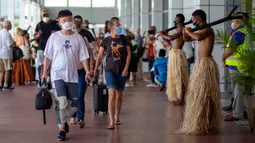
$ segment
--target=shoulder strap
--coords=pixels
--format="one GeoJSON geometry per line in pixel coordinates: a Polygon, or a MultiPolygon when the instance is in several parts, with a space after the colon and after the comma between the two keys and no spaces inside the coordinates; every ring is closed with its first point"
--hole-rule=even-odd
{"type": "Polygon", "coordinates": [[[95,31],[93,27],[92,30],[92,31],[95,37],[96,37],[95,31]]]}

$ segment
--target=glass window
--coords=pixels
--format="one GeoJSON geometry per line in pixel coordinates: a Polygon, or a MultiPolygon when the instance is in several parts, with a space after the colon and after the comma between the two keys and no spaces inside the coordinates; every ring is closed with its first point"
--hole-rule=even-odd
{"type": "Polygon", "coordinates": [[[91,0],[69,0],[69,6],[72,7],[90,7],[91,5],[91,0]]]}
{"type": "Polygon", "coordinates": [[[3,21],[8,18],[8,0],[0,0],[0,13],[1,21],[3,21]]]}
{"type": "Polygon", "coordinates": [[[92,7],[115,7],[115,0],[92,0],[92,7]]]}
{"type": "MultiPolygon", "coordinates": [[[[44,3],[45,7],[67,7],[67,0],[61,0],[61,2],[58,1],[60,0],[44,0],[44,3]]],[[[82,1],[84,0],[79,0],[82,1]]]]}

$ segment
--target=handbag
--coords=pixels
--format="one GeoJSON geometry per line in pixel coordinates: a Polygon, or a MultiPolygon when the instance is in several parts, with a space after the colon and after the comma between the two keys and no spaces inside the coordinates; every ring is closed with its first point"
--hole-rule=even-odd
{"type": "Polygon", "coordinates": [[[20,59],[24,56],[23,51],[18,47],[14,47],[13,50],[13,62],[15,62],[20,59]]]}
{"type": "Polygon", "coordinates": [[[46,117],[45,110],[51,109],[53,101],[52,98],[51,94],[48,88],[48,83],[45,82],[47,81],[43,81],[40,87],[40,91],[36,94],[35,99],[35,106],[36,110],[43,110],[43,116],[44,124],[46,124],[46,117]]]}

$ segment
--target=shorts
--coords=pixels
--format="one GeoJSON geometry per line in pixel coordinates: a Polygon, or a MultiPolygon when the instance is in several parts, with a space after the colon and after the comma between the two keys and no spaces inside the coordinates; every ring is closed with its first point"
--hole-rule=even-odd
{"type": "Polygon", "coordinates": [[[38,50],[37,52],[36,61],[37,67],[42,66],[44,63],[44,51],[42,50],[38,50]]]}
{"type": "Polygon", "coordinates": [[[0,70],[1,72],[8,71],[12,70],[12,59],[0,59],[0,70]]]}
{"type": "Polygon", "coordinates": [[[114,88],[118,91],[122,91],[120,92],[124,91],[125,87],[125,82],[126,84],[127,77],[122,77],[122,73],[116,72],[105,72],[105,74],[106,84],[108,89],[110,88],[114,88]]]}

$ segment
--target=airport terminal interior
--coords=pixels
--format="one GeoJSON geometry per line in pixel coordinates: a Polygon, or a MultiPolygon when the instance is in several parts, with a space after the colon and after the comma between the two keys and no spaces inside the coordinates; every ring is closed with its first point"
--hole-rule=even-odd
{"type": "MultiPolygon", "coordinates": [[[[199,96],[206,96],[215,95],[211,89],[208,93],[201,94],[205,88],[210,88],[214,81],[209,81],[214,72],[204,73],[209,75],[203,75],[201,69],[195,63],[200,61],[201,52],[206,43],[201,46],[201,39],[187,42],[182,46],[185,59],[193,58],[193,62],[186,62],[189,69],[187,76],[192,77],[185,82],[191,82],[195,85],[188,84],[186,95],[181,98],[186,98],[184,105],[178,106],[170,100],[168,80],[178,79],[174,76],[179,74],[168,76],[165,84],[157,83],[154,79],[154,71],[157,76],[161,71],[156,72],[156,63],[161,57],[153,59],[154,65],[146,54],[146,36],[160,43],[156,44],[148,44],[156,47],[160,45],[165,46],[164,53],[169,56],[174,45],[175,39],[167,40],[159,36],[169,28],[174,27],[171,31],[167,31],[168,35],[176,34],[176,27],[179,22],[176,18],[177,13],[183,15],[186,22],[192,20],[184,26],[194,28],[194,17],[193,12],[199,9],[205,12],[207,24],[214,22],[225,17],[237,6],[236,12],[248,13],[250,21],[254,21],[255,2],[251,0],[0,0],[0,83],[0,139],[0,143],[54,143],[62,140],[68,143],[191,143],[255,143],[255,95],[239,99],[235,84],[226,76],[230,75],[228,68],[224,66],[222,58],[226,51],[227,40],[219,36],[219,31],[228,36],[236,32],[232,25],[237,21],[241,23],[243,19],[233,20],[229,19],[211,27],[216,35],[210,58],[214,60],[218,70],[219,81],[215,93],[219,93],[220,128],[217,133],[210,133],[209,123],[215,123],[209,119],[202,120],[205,116],[214,119],[214,112],[204,110],[199,117],[187,119],[186,115],[190,108],[202,107],[203,102],[199,101],[199,96]],[[52,96],[53,102],[51,109],[46,110],[45,125],[43,110],[36,110],[35,106],[36,98],[43,88],[41,82],[43,67],[47,60],[47,53],[51,44],[48,40],[54,40],[53,37],[57,35],[58,30],[75,31],[74,25],[82,28],[90,34],[93,40],[85,36],[85,41],[80,41],[84,44],[76,44],[90,46],[91,54],[87,51],[86,55],[91,55],[95,57],[91,61],[99,64],[99,72],[95,72],[97,83],[86,80],[85,94],[83,94],[84,108],[78,110],[77,115],[83,112],[84,119],[75,122],[76,118],[70,118],[64,122],[61,116],[61,124],[55,119],[63,114],[64,110],[54,104],[62,104],[61,96],[53,95],[60,92],[56,82],[48,83],[52,88],[48,90],[52,96]],[[110,105],[105,105],[109,112],[95,112],[97,104],[102,104],[95,100],[103,100],[95,96],[109,96],[108,104],[112,103],[110,96],[114,87],[110,85],[109,72],[105,72],[104,62],[97,61],[102,57],[98,54],[107,56],[106,61],[111,61],[107,50],[100,51],[109,47],[120,47],[111,45],[107,46],[108,41],[116,32],[118,38],[118,30],[113,32],[112,28],[119,28],[126,36],[127,42],[131,36],[130,48],[134,47],[137,36],[141,38],[142,44],[136,43],[137,49],[135,53],[131,48],[131,53],[127,52],[127,55],[132,54],[130,64],[137,66],[135,71],[128,71],[129,79],[124,82],[123,100],[119,119],[115,116],[115,125],[111,125],[111,117],[109,111],[110,105]],[[7,71],[6,60],[1,52],[6,46],[5,42],[9,40],[5,37],[8,32],[13,42],[10,47],[22,49],[24,57],[10,63],[10,67],[7,71]],[[205,125],[205,129],[209,128],[205,134],[191,134],[179,131],[186,125],[184,120],[199,120],[191,122],[199,126],[205,125]],[[41,27],[53,22],[57,28],[52,30],[44,44],[45,53],[38,53],[42,48],[41,40],[49,30],[41,27]],[[61,22],[71,11],[73,24],[69,29],[61,22]],[[133,62],[132,57],[134,53],[138,56],[139,48],[145,48],[140,57],[133,62]],[[198,71],[201,73],[200,78],[209,77],[203,81],[209,85],[201,85],[202,79],[193,82],[195,77],[199,78],[198,71]],[[186,106],[191,102],[187,99],[197,101],[195,106],[186,106]],[[24,47],[29,49],[28,58],[25,58],[24,47]],[[81,23],[74,20],[77,15],[82,17],[81,23]],[[194,98],[188,97],[190,90],[195,92],[194,98]],[[240,118],[234,117],[237,109],[240,113],[240,118]],[[95,92],[101,88],[106,88],[100,92],[95,92]],[[115,27],[114,20],[120,23],[115,27]],[[171,47],[168,52],[166,44],[171,47]],[[65,130],[68,125],[69,133],[65,130]],[[66,124],[64,130],[61,125],[66,124]],[[247,7],[251,7],[250,12],[247,7]]],[[[75,79],[79,78],[79,82],[72,79],[68,79],[76,82],[78,91],[70,91],[67,80],[63,87],[67,87],[67,94],[72,94],[80,92],[80,73],[68,68],[64,68],[65,77],[73,74],[75,79]]],[[[124,71],[118,75],[113,75],[118,78],[116,82],[116,101],[119,97],[118,88],[122,82],[124,71]]],[[[90,61],[89,73],[85,67],[86,72],[83,76],[96,71],[90,61]]],[[[59,65],[68,66],[70,62],[63,58],[59,65]]],[[[165,75],[170,70],[169,63],[165,63],[166,67],[165,75]]],[[[207,104],[212,108],[204,107],[213,111],[215,105],[207,104]]],[[[202,111],[194,108],[194,115],[202,111]]],[[[106,63],[106,67],[112,65],[116,63],[106,63]]],[[[203,98],[211,101],[213,97],[203,98]]],[[[170,62],[175,59],[165,58],[170,62]]],[[[175,65],[183,64],[182,61],[175,65]]],[[[16,51],[10,48],[12,53],[16,51]]],[[[188,125],[192,128],[196,125],[188,125]]],[[[116,102],[116,109],[119,104],[116,102]]],[[[114,56],[112,61],[116,60],[114,56]]],[[[173,81],[174,85],[178,83],[173,81]]],[[[65,107],[70,109],[74,107],[65,107]]]]}

